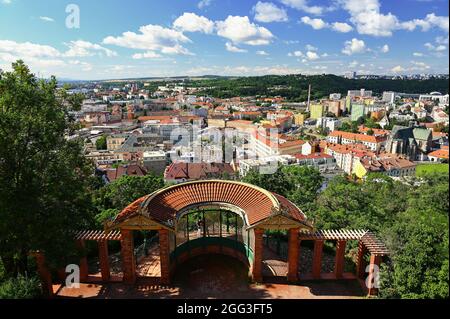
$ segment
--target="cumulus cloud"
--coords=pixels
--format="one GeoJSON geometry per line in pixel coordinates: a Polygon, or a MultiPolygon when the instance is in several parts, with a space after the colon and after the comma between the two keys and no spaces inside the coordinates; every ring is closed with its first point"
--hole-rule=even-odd
{"type": "Polygon", "coordinates": [[[17,57],[18,58],[26,57],[39,58],[51,58],[60,57],[61,53],[58,50],[51,46],[31,43],[29,42],[25,42],[21,43],[13,41],[7,40],[0,40],[0,52],[7,53],[17,57]]]}
{"type": "Polygon", "coordinates": [[[116,52],[99,45],[100,44],[95,44],[90,42],[81,40],[71,41],[65,44],[70,48],[64,55],[67,57],[85,57],[104,54],[108,57],[118,56],[116,52]]]}
{"type": "Polygon", "coordinates": [[[226,50],[230,52],[239,53],[243,53],[247,52],[247,50],[239,48],[233,45],[232,43],[228,42],[224,45],[226,46],[226,50]]]}
{"type": "Polygon", "coordinates": [[[432,45],[434,44],[427,42],[429,43],[425,43],[424,45],[428,50],[432,51],[441,52],[439,51],[444,51],[448,48],[446,46],[441,44],[436,45],[432,45]]]}
{"type": "Polygon", "coordinates": [[[380,51],[383,53],[387,53],[391,50],[390,49],[389,45],[385,44],[386,45],[382,46],[380,51]]]}
{"type": "Polygon", "coordinates": [[[305,46],[306,50],[311,51],[317,51],[318,49],[319,48],[312,46],[314,45],[308,44],[305,46]]]}
{"type": "Polygon", "coordinates": [[[405,69],[401,66],[399,65],[394,67],[390,70],[395,73],[400,73],[405,71],[405,69]]]}
{"type": "Polygon", "coordinates": [[[313,29],[318,30],[326,28],[329,26],[325,21],[319,18],[311,18],[307,16],[305,16],[301,18],[301,22],[305,24],[310,25],[313,29]]]}
{"type": "Polygon", "coordinates": [[[286,10],[278,7],[274,4],[269,2],[263,2],[259,1],[254,7],[253,10],[255,13],[255,20],[259,22],[267,23],[272,22],[284,22],[288,21],[288,16],[286,10]]]}
{"type": "Polygon", "coordinates": [[[213,33],[214,29],[214,22],[203,16],[199,16],[193,13],[185,13],[176,19],[173,24],[174,29],[179,30],[183,32],[200,32],[204,33],[209,34],[213,33]]]}
{"type": "Polygon", "coordinates": [[[282,3],[287,6],[310,14],[317,15],[322,15],[324,12],[333,10],[335,8],[331,7],[327,8],[320,6],[310,6],[308,0],[281,0],[282,3]]]}
{"type": "Polygon", "coordinates": [[[424,54],[419,52],[415,52],[414,51],[413,56],[418,57],[423,57],[424,55],[424,54]]]}
{"type": "Polygon", "coordinates": [[[267,56],[270,54],[265,51],[261,50],[260,50],[255,52],[257,53],[255,54],[263,56],[267,56]]]}
{"type": "Polygon", "coordinates": [[[128,31],[117,37],[111,36],[106,37],[103,41],[104,44],[114,45],[125,48],[159,52],[165,54],[169,54],[192,55],[192,53],[181,44],[192,42],[189,38],[184,35],[181,31],[167,28],[157,25],[147,25],[139,28],[139,33],[128,31]]]}
{"type": "Polygon", "coordinates": [[[431,28],[436,27],[448,32],[449,26],[448,17],[441,16],[437,16],[433,13],[429,14],[423,19],[416,19],[402,22],[393,14],[389,12],[388,14],[381,13],[381,8],[379,0],[339,0],[339,2],[344,9],[349,13],[351,22],[356,26],[358,33],[367,35],[378,36],[391,36],[393,31],[402,29],[412,31],[419,27],[425,32],[431,28]]]}
{"type": "Polygon", "coordinates": [[[318,30],[327,28],[337,32],[345,33],[349,32],[353,30],[352,26],[344,22],[335,22],[330,24],[322,19],[318,18],[311,18],[307,16],[304,16],[299,20],[303,23],[311,26],[313,29],[318,30]]]}
{"type": "Polygon", "coordinates": [[[304,54],[300,51],[295,51],[291,53],[288,53],[288,56],[293,57],[304,57],[304,54]]]}
{"type": "Polygon", "coordinates": [[[218,35],[225,38],[230,40],[236,44],[245,44],[254,46],[261,45],[267,45],[271,43],[274,38],[274,36],[267,28],[259,26],[251,22],[247,16],[228,16],[226,20],[216,22],[217,32],[218,35]]]}
{"type": "Polygon", "coordinates": [[[359,39],[354,38],[350,41],[346,41],[345,44],[344,48],[342,51],[343,54],[349,55],[366,52],[366,48],[365,43],[363,40],[359,40],[359,39]]]}
{"type": "Polygon", "coordinates": [[[319,59],[319,55],[317,53],[312,51],[308,51],[306,54],[307,59],[310,60],[315,60],[319,59]]]}
{"type": "Polygon", "coordinates": [[[346,23],[338,22],[334,22],[336,23],[332,23],[331,27],[332,29],[333,30],[338,32],[345,33],[349,32],[353,30],[353,27],[350,25],[346,23]]]}
{"type": "Polygon", "coordinates": [[[201,0],[197,5],[199,9],[203,9],[211,5],[212,4],[212,0],[201,0]]]}

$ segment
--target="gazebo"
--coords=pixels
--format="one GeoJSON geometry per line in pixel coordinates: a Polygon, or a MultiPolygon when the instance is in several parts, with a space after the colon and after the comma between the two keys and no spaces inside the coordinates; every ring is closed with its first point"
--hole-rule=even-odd
{"type": "MultiPolygon", "coordinates": [[[[108,240],[118,240],[121,244],[121,251],[123,278],[124,283],[134,284],[137,280],[133,236],[133,231],[157,231],[159,238],[160,270],[160,284],[170,284],[172,275],[177,267],[190,258],[203,254],[224,254],[238,259],[248,267],[251,278],[256,282],[263,282],[262,268],[264,241],[263,236],[266,230],[285,230],[288,234],[287,279],[289,283],[304,279],[358,279],[363,280],[366,274],[365,255],[370,253],[369,283],[371,283],[383,256],[388,253],[387,249],[372,233],[362,230],[316,231],[301,209],[284,197],[253,185],[235,181],[213,180],[206,180],[179,184],[162,189],[141,198],[130,204],[113,220],[106,223],[104,231],[81,231],[74,236],[82,248],[86,240],[98,241],[102,281],[110,281],[107,244],[108,240]],[[335,269],[333,274],[321,274],[321,268],[323,244],[325,240],[337,241],[335,269]],[[299,274],[300,242],[306,240],[314,241],[313,268],[311,274],[299,274]],[[359,248],[356,274],[344,274],[344,259],[347,240],[359,240],[359,248]]],[[[48,272],[45,268],[45,261],[41,253],[38,260],[41,277],[45,279],[48,287],[48,272]]],[[[87,280],[87,263],[84,257],[80,264],[81,281],[87,280]]],[[[369,285],[368,293],[372,295],[377,293],[377,288],[369,285]]]]}

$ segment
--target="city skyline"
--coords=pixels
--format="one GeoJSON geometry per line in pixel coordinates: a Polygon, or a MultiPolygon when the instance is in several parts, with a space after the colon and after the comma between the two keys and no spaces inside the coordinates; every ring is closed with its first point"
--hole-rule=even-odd
{"type": "Polygon", "coordinates": [[[0,69],[9,70],[11,62],[21,58],[30,66],[32,71],[44,77],[52,75],[62,78],[89,80],[144,77],[199,76],[207,74],[237,76],[276,74],[343,74],[351,70],[361,74],[405,75],[410,74],[448,74],[448,2],[440,0],[381,1],[375,0],[338,0],[308,1],[304,0],[238,1],[197,0],[179,1],[128,1],[125,7],[120,1],[62,1],[48,0],[37,3],[24,0],[0,0],[0,69]]]}

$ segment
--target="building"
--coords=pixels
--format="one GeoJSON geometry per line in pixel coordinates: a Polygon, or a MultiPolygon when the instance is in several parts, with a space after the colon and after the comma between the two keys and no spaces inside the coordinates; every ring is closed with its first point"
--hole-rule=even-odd
{"type": "Polygon", "coordinates": [[[449,163],[449,150],[448,146],[445,148],[443,148],[432,152],[428,154],[428,157],[431,162],[449,163]]]}
{"type": "Polygon", "coordinates": [[[321,172],[336,170],[338,168],[335,157],[325,153],[313,153],[308,155],[296,154],[295,156],[298,165],[304,165],[316,168],[321,172]]]}
{"type": "Polygon", "coordinates": [[[317,120],[316,127],[327,131],[328,132],[332,132],[340,128],[342,124],[342,123],[339,119],[331,117],[322,117],[317,120]]]}
{"type": "Polygon", "coordinates": [[[310,107],[310,118],[314,119],[318,119],[324,116],[325,116],[326,112],[325,106],[322,104],[311,104],[310,107]]]}
{"type": "Polygon", "coordinates": [[[304,121],[306,120],[307,116],[307,115],[303,113],[299,113],[294,115],[294,123],[295,125],[300,126],[304,125],[304,121]]]}
{"type": "Polygon", "coordinates": [[[327,101],[328,111],[328,113],[332,113],[334,116],[339,117],[341,116],[341,112],[342,110],[341,105],[341,101],[337,100],[330,100],[332,101],[327,101]]]}
{"type": "Polygon", "coordinates": [[[116,168],[107,169],[106,172],[106,176],[109,182],[113,182],[118,179],[119,179],[124,176],[143,176],[147,175],[147,170],[143,167],[141,165],[135,164],[130,164],[128,165],[121,165],[116,168]]]}
{"type": "Polygon", "coordinates": [[[419,96],[419,101],[437,101],[441,104],[449,104],[449,94],[444,95],[439,92],[432,92],[429,94],[423,94],[419,96]]]}
{"type": "Polygon", "coordinates": [[[291,165],[296,163],[296,158],[291,155],[276,155],[272,156],[269,156],[258,159],[248,159],[240,160],[239,165],[239,173],[241,177],[246,176],[250,170],[258,170],[262,174],[270,174],[275,173],[278,168],[282,165],[291,165]]]}
{"type": "Polygon", "coordinates": [[[119,149],[128,138],[131,135],[129,134],[112,134],[114,135],[107,136],[106,140],[107,142],[107,150],[112,151],[119,149]]]}
{"type": "Polygon", "coordinates": [[[361,98],[368,97],[372,97],[372,91],[366,91],[365,89],[362,89],[358,90],[349,90],[347,94],[347,96],[351,97],[352,98],[357,98],[355,97],[361,98]]]}
{"type": "Polygon", "coordinates": [[[364,118],[365,114],[366,106],[363,104],[352,104],[351,109],[351,121],[357,121],[362,118],[364,118]]]}
{"type": "Polygon", "coordinates": [[[232,176],[236,175],[231,165],[227,163],[183,163],[179,162],[177,163],[173,163],[167,167],[164,173],[164,177],[165,181],[169,183],[173,183],[177,184],[190,181],[194,181],[218,178],[220,179],[225,175],[232,176]]]}
{"type": "Polygon", "coordinates": [[[330,93],[329,99],[332,100],[340,100],[342,96],[340,93],[332,93],[331,95],[330,93]]]}
{"type": "Polygon", "coordinates": [[[327,136],[327,142],[335,144],[341,144],[345,145],[352,144],[362,144],[370,150],[376,152],[380,151],[381,147],[385,145],[387,137],[384,135],[380,136],[376,136],[339,131],[334,131],[327,136]]]}
{"type": "Polygon", "coordinates": [[[165,152],[163,151],[152,151],[148,152],[144,152],[143,155],[143,163],[148,172],[151,172],[156,175],[162,175],[164,172],[166,168],[167,164],[167,157],[165,152]]]}
{"type": "Polygon", "coordinates": [[[387,92],[383,92],[382,101],[386,103],[393,104],[395,101],[395,96],[396,96],[395,92],[389,91],[387,92]]]}
{"type": "Polygon", "coordinates": [[[423,160],[432,148],[432,131],[425,128],[414,127],[394,126],[394,127],[387,139],[385,151],[393,154],[404,155],[410,160],[423,160]]]}
{"type": "Polygon", "coordinates": [[[364,157],[358,161],[355,165],[354,173],[358,178],[362,178],[370,173],[381,173],[391,177],[398,178],[409,176],[415,176],[416,172],[416,164],[402,157],[390,154],[390,155],[382,157],[364,157]]]}

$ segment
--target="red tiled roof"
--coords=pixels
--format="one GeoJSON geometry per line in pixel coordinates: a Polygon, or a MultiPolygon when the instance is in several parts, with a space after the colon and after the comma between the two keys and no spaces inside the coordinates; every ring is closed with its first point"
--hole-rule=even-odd
{"type": "Polygon", "coordinates": [[[189,180],[195,180],[207,178],[212,176],[217,177],[221,174],[225,173],[234,174],[234,171],[229,163],[173,163],[165,170],[164,177],[168,180],[184,179],[189,180]]]}
{"type": "Polygon", "coordinates": [[[435,157],[443,159],[449,159],[449,150],[448,148],[446,149],[440,149],[432,152],[427,155],[430,157],[435,157]]]}
{"type": "Polygon", "coordinates": [[[357,134],[348,132],[340,131],[334,131],[329,134],[330,137],[341,137],[346,139],[365,142],[374,143],[379,143],[387,138],[384,136],[372,136],[361,134],[357,134]]]}
{"type": "Polygon", "coordinates": [[[211,180],[209,181],[200,181],[180,184],[156,192],[150,195],[141,198],[131,204],[120,213],[116,218],[114,223],[119,223],[140,213],[146,215],[160,222],[164,223],[176,219],[178,213],[184,209],[195,204],[210,203],[227,203],[238,207],[244,211],[247,216],[249,224],[253,225],[271,216],[276,211],[283,211],[293,219],[300,222],[307,222],[306,216],[301,211],[301,210],[288,200],[280,195],[274,194],[252,185],[238,182],[228,181],[211,180]]]}

